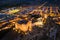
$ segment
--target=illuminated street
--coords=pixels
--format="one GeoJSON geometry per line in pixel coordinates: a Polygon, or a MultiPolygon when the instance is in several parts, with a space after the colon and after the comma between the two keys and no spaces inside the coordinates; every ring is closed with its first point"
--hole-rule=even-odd
{"type": "Polygon", "coordinates": [[[3,9],[0,11],[0,40],[60,40],[60,7],[58,6],[50,6],[52,5],[48,6],[43,6],[47,4],[47,2],[44,2],[43,4],[36,6],[24,6],[14,7],[3,9]]]}

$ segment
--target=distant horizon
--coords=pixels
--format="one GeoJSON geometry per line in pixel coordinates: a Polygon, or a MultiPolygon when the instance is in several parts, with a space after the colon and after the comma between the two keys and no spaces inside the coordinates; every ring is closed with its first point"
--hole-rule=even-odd
{"type": "Polygon", "coordinates": [[[4,7],[8,7],[19,6],[25,6],[26,5],[27,6],[32,5],[30,6],[36,5],[40,5],[44,3],[45,2],[46,2],[48,3],[44,6],[51,6],[49,5],[56,6],[60,6],[59,2],[60,4],[60,0],[0,0],[0,8],[4,7]]]}

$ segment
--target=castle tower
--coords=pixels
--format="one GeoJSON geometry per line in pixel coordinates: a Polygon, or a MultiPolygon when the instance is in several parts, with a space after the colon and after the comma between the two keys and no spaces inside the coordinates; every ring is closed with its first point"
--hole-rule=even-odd
{"type": "Polygon", "coordinates": [[[50,13],[52,13],[53,12],[52,7],[51,5],[50,7],[50,13]]]}
{"type": "Polygon", "coordinates": [[[59,13],[58,11],[59,7],[56,7],[56,12],[59,13]]]}
{"type": "Polygon", "coordinates": [[[47,6],[45,12],[48,13],[48,8],[47,6]]]}
{"type": "Polygon", "coordinates": [[[43,14],[43,10],[39,9],[41,10],[39,10],[40,12],[41,17],[43,14]]]}

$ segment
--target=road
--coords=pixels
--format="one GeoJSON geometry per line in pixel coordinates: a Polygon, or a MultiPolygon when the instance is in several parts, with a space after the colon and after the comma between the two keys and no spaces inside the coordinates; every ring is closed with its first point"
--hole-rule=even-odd
{"type": "MultiPolygon", "coordinates": [[[[30,14],[33,14],[35,11],[37,9],[37,11],[39,10],[38,8],[40,8],[40,6],[37,7],[37,8],[34,8],[34,7],[25,8],[25,9],[21,10],[21,12],[20,11],[15,14],[14,14],[10,16],[10,15],[7,15],[8,16],[7,19],[5,19],[6,16],[2,18],[0,18],[1,21],[0,21],[0,33],[2,33],[0,34],[1,36],[0,36],[1,37],[0,40],[19,40],[19,38],[21,37],[21,34],[17,33],[16,31],[13,30],[14,27],[15,27],[14,23],[16,22],[16,23],[21,20],[29,17],[29,16],[27,17],[27,15],[29,15],[29,12],[30,14]],[[19,38],[16,37],[19,37],[19,38]],[[20,37],[19,36],[20,36],[20,37]]],[[[44,34],[45,33],[42,28],[36,27],[32,32],[27,35],[24,35],[24,36],[22,35],[22,39],[21,40],[24,40],[25,37],[25,40],[31,37],[32,34],[32,38],[37,36],[36,35],[38,35],[38,33],[40,33],[38,38],[42,37],[42,39],[45,38],[46,34],[44,34]],[[28,37],[28,36],[30,36],[28,37]],[[27,38],[26,37],[27,37],[27,38]]],[[[57,19],[55,17],[54,20],[57,20],[59,22],[59,20],[57,20],[57,19],[60,19],[57,17],[57,19]]],[[[45,5],[43,4],[42,6],[45,5]]],[[[57,24],[59,24],[60,25],[58,22],[57,24]]],[[[38,14],[38,12],[36,12],[38,14]]],[[[27,21],[28,19],[26,19],[27,21]]],[[[48,22],[50,22],[49,20],[48,22]]],[[[48,23],[49,25],[50,23],[48,23]]],[[[38,39],[36,38],[38,40],[38,39]]],[[[51,21],[52,22],[52,21],[51,21]]],[[[52,24],[51,24],[52,25],[52,24]]],[[[46,28],[47,29],[47,28],[46,28]]],[[[39,39],[40,40],[40,39],[39,39]]]]}

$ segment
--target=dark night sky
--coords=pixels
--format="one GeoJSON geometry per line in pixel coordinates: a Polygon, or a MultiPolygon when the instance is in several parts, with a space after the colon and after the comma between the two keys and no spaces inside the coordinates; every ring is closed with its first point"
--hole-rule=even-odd
{"type": "Polygon", "coordinates": [[[60,0],[0,0],[0,6],[6,6],[19,5],[25,5],[23,4],[28,5],[40,5],[42,3],[47,2],[47,5],[55,5],[56,4],[58,6],[60,6],[59,4],[60,2],[60,0]]]}

